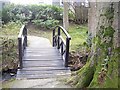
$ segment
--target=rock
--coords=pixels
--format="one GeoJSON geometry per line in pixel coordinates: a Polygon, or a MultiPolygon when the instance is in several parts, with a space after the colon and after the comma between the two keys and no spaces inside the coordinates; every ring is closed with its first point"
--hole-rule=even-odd
{"type": "Polygon", "coordinates": [[[14,76],[16,74],[14,73],[10,73],[10,76],[14,76]]]}

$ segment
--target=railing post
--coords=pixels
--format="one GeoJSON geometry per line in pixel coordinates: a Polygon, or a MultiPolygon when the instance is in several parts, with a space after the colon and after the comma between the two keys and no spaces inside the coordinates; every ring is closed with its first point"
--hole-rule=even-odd
{"type": "Polygon", "coordinates": [[[55,28],[53,31],[53,48],[55,45],[55,39],[54,41],[55,37],[55,28]]]}
{"type": "Polygon", "coordinates": [[[65,67],[68,67],[69,53],[69,46],[70,42],[69,38],[66,38],[66,49],[65,62],[65,67]]]}
{"type": "Polygon", "coordinates": [[[58,27],[58,37],[57,48],[60,49],[60,27],[58,27]]]}
{"type": "Polygon", "coordinates": [[[21,69],[23,67],[22,62],[22,38],[18,38],[18,43],[19,55],[20,67],[21,69]]]}
{"type": "Polygon", "coordinates": [[[27,30],[26,25],[24,29],[25,33],[24,36],[25,34],[25,49],[27,45],[27,30]]]}
{"type": "Polygon", "coordinates": [[[61,42],[61,55],[63,55],[63,42],[61,42]]]}

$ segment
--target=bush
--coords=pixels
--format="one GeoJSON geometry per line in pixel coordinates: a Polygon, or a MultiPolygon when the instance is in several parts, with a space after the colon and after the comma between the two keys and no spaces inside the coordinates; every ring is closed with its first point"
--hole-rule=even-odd
{"type": "Polygon", "coordinates": [[[3,9],[2,14],[3,18],[2,16],[4,22],[9,22],[10,20],[14,21],[19,20],[23,21],[33,19],[42,19],[40,18],[44,19],[47,19],[51,17],[51,18],[59,20],[60,19],[62,19],[62,8],[57,6],[45,5],[31,5],[27,6],[21,5],[8,4],[4,6],[3,9]]]}
{"type": "Polygon", "coordinates": [[[59,24],[59,21],[54,19],[49,19],[45,21],[42,20],[44,19],[39,19],[41,20],[33,20],[33,23],[38,26],[45,28],[50,29],[59,24]]]}
{"type": "Polygon", "coordinates": [[[2,20],[4,23],[8,23],[8,22],[12,21],[14,22],[19,21],[23,23],[27,21],[28,23],[29,21],[32,22],[38,26],[44,27],[45,28],[49,28],[53,27],[53,26],[58,24],[60,22],[57,20],[62,20],[62,17],[63,13],[62,15],[63,9],[61,7],[48,5],[27,5],[29,6],[20,5],[8,4],[3,7],[2,16],[2,20]]]}
{"type": "Polygon", "coordinates": [[[11,20],[10,15],[10,7],[6,5],[3,7],[2,14],[2,20],[4,24],[7,23],[11,20]]]}

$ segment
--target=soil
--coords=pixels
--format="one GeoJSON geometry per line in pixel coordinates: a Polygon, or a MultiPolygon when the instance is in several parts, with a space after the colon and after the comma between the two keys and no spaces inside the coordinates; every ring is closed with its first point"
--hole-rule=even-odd
{"type": "Polygon", "coordinates": [[[88,57],[88,53],[83,54],[78,52],[71,52],[70,55],[69,66],[71,67],[71,71],[75,71],[81,69],[86,63],[88,57]]]}

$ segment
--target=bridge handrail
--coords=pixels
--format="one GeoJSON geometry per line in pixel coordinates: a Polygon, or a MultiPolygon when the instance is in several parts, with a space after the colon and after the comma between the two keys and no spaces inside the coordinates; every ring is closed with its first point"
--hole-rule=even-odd
{"type": "Polygon", "coordinates": [[[65,67],[68,67],[69,54],[69,50],[71,37],[68,33],[67,30],[66,30],[61,26],[56,26],[53,31],[53,47],[57,47],[58,50],[59,48],[61,55],[62,55],[65,62],[65,67]],[[65,35],[66,37],[66,42],[61,35],[61,30],[65,35]],[[57,36],[56,33],[56,29],[57,31],[57,36]]]}
{"type": "Polygon", "coordinates": [[[27,30],[26,25],[23,25],[20,30],[18,37],[18,46],[19,58],[20,66],[18,67],[22,68],[23,66],[22,60],[24,55],[24,50],[26,49],[27,43],[27,30]]]}

